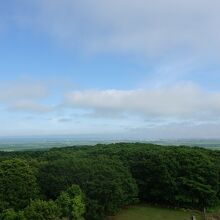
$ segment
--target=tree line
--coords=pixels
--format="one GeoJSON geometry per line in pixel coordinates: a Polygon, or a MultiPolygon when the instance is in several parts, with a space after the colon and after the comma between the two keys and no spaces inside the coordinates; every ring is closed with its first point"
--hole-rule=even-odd
{"type": "Polygon", "coordinates": [[[144,202],[173,207],[183,207],[201,209],[219,204],[220,196],[220,151],[209,150],[205,149],[181,146],[162,146],[150,144],[138,143],[119,143],[106,145],[100,144],[93,146],[88,146],[57,148],[41,151],[5,152],[0,152],[0,220],[44,220],[61,219],[80,220],[84,219],[91,220],[99,220],[103,219],[107,216],[116,214],[123,207],[140,202],[144,202]]]}

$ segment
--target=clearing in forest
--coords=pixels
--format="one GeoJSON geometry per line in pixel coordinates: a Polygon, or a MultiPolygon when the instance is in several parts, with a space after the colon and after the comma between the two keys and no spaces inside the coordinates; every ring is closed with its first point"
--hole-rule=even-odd
{"type": "Polygon", "coordinates": [[[114,217],[109,217],[108,220],[191,220],[193,215],[194,216],[196,217],[196,220],[202,220],[202,218],[200,214],[196,212],[192,211],[179,210],[163,208],[155,207],[147,205],[139,205],[135,206],[132,206],[128,208],[124,209],[114,217]]]}

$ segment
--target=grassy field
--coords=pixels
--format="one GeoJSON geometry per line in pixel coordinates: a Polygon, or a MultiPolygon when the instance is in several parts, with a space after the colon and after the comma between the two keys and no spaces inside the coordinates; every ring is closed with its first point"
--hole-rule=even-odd
{"type": "Polygon", "coordinates": [[[133,206],[123,210],[117,215],[113,217],[109,217],[108,220],[190,220],[193,214],[195,216],[197,220],[202,220],[202,217],[198,214],[192,211],[177,210],[162,208],[154,207],[146,205],[140,205],[136,206],[133,206]]]}

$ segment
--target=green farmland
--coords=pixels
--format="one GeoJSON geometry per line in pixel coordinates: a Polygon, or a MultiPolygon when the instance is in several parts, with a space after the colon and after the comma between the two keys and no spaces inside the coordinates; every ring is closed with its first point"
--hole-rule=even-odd
{"type": "Polygon", "coordinates": [[[109,219],[107,220],[190,220],[194,214],[195,218],[196,216],[196,220],[202,220],[202,218],[199,214],[192,211],[176,210],[154,207],[146,205],[140,205],[136,206],[133,206],[123,210],[117,215],[113,217],[109,217],[109,219]]]}

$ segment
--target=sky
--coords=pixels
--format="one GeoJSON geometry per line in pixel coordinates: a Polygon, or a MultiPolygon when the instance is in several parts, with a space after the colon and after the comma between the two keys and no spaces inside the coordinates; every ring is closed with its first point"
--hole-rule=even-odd
{"type": "Polygon", "coordinates": [[[129,139],[140,139],[220,138],[220,47],[220,0],[187,0],[183,1],[169,0],[135,0],[79,0],[7,0],[0,3],[0,136],[71,135],[75,136],[118,137],[129,139]]]}

